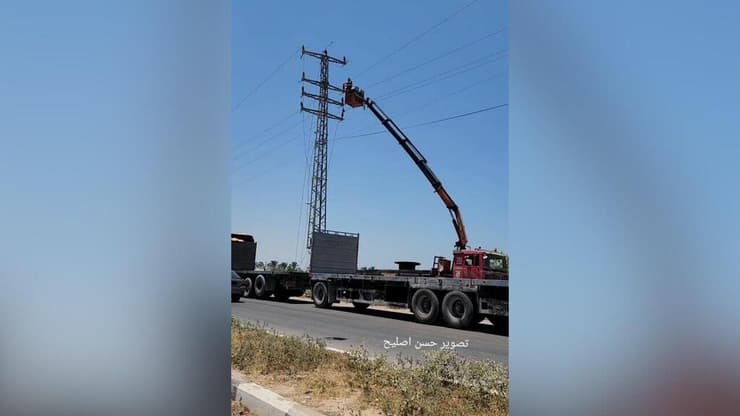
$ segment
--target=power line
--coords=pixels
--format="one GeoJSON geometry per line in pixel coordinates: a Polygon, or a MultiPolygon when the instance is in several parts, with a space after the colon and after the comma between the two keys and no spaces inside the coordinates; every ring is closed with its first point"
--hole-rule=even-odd
{"type": "MultiPolygon", "coordinates": [[[[309,154],[309,150],[305,127],[305,112],[302,117],[304,120],[304,126],[302,127],[305,162],[304,165],[304,176],[301,185],[301,197],[299,203],[299,219],[296,236],[295,255],[294,261],[298,261],[298,246],[300,238],[300,234],[303,227],[303,217],[304,207],[307,208],[305,197],[308,186],[309,154]]],[[[303,260],[303,254],[300,261],[301,263],[303,260]]]]}
{"type": "Polygon", "coordinates": [[[488,38],[496,35],[504,31],[507,28],[505,27],[491,33],[448,51],[431,59],[396,73],[380,81],[371,84],[366,87],[369,88],[389,81],[409,72],[422,67],[451,55],[476,44],[488,38]]]}
{"type": "Polygon", "coordinates": [[[305,122],[305,113],[301,113],[302,117],[302,128],[301,128],[303,135],[303,144],[306,161],[306,164],[308,164],[308,151],[306,135],[305,122]]]}
{"type": "Polygon", "coordinates": [[[479,67],[493,61],[497,53],[493,52],[481,57],[477,58],[435,74],[429,77],[419,80],[410,83],[393,89],[380,94],[378,98],[384,97],[393,94],[397,92],[415,87],[428,85],[429,82],[434,82],[444,80],[479,67]],[[450,76],[446,77],[443,76],[450,74],[450,76]]]}
{"type": "Polygon", "coordinates": [[[278,121],[269,127],[256,134],[250,139],[244,141],[236,146],[231,150],[236,150],[241,147],[247,144],[251,141],[256,137],[259,137],[268,132],[292,118],[300,112],[300,110],[295,110],[295,111],[282,118],[278,121]]]}
{"type": "MultiPolygon", "coordinates": [[[[332,159],[335,147],[336,146],[331,146],[330,150],[329,148],[328,168],[327,170],[330,170],[331,164],[332,159]]],[[[335,126],[334,132],[332,136],[333,137],[336,139],[336,134],[338,130],[338,128],[340,124],[338,121],[335,126]]]]}
{"type": "MultiPolygon", "coordinates": [[[[471,112],[445,118],[404,127],[405,129],[420,127],[426,125],[434,124],[459,118],[464,117],[499,108],[509,104],[503,104],[498,106],[489,107],[471,112]]],[[[301,136],[296,136],[273,147],[261,155],[239,166],[232,171],[235,172],[259,160],[301,136]]],[[[255,150],[272,139],[280,136],[294,129],[299,124],[305,123],[305,118],[302,116],[302,120],[294,124],[287,129],[262,141],[250,150],[255,150]]],[[[411,84],[415,88],[402,87],[400,92],[393,91],[383,96],[396,96],[430,84],[429,81],[424,85],[411,84]]],[[[385,131],[377,131],[375,132],[346,136],[335,138],[335,140],[343,140],[352,138],[370,136],[385,133],[385,131]]],[[[469,89],[483,81],[480,81],[463,88],[448,95],[453,95],[469,89]]],[[[436,79],[437,76],[451,72],[452,71],[446,71],[431,78],[432,82],[439,81],[450,77],[449,76],[441,79],[436,79]]],[[[475,66],[452,74],[452,76],[465,72],[480,66],[481,64],[475,66]]],[[[304,152],[305,150],[305,124],[302,130],[304,137],[304,152]]],[[[335,135],[338,128],[338,123],[335,129],[335,135]]],[[[438,100],[444,98],[439,96],[438,100]]],[[[455,67],[453,70],[459,69],[455,67]]],[[[484,64],[489,62],[482,62],[484,64]]]]}
{"type": "Polygon", "coordinates": [[[411,128],[425,126],[435,124],[442,122],[451,120],[461,118],[480,113],[493,110],[504,107],[508,106],[508,103],[504,103],[499,105],[488,107],[470,112],[440,119],[421,123],[409,126],[406,128],[411,128]]]}
{"type": "Polygon", "coordinates": [[[279,137],[295,129],[299,125],[301,124],[301,121],[298,121],[286,129],[278,133],[273,135],[266,138],[260,142],[255,146],[245,151],[239,152],[239,154],[234,156],[234,161],[251,152],[259,148],[263,145],[278,137],[279,137]]]}
{"type": "Polygon", "coordinates": [[[236,111],[245,101],[255,93],[281,69],[291,61],[294,57],[296,55],[302,50],[300,48],[295,51],[291,53],[285,61],[284,61],[276,68],[264,79],[243,98],[239,102],[232,110],[232,112],[236,111]]]}
{"type": "MultiPolygon", "coordinates": [[[[276,150],[300,138],[304,138],[304,152],[307,152],[306,147],[305,129],[306,128],[302,129],[302,134],[298,135],[278,143],[277,145],[269,148],[259,156],[252,159],[241,164],[232,170],[232,174],[240,170],[245,167],[250,165],[260,160],[266,156],[272,153],[276,150]]],[[[267,140],[278,137],[283,134],[295,128],[299,124],[303,123],[304,119],[303,119],[297,123],[291,128],[269,138],[267,140]]],[[[264,141],[260,144],[266,143],[268,141],[264,141]]],[[[307,154],[305,158],[308,158],[307,154]]],[[[308,160],[305,162],[308,163],[308,160]]]]}
{"type": "Polygon", "coordinates": [[[263,176],[282,166],[282,165],[278,164],[274,164],[269,167],[260,171],[258,174],[245,178],[242,180],[236,183],[232,184],[232,189],[237,188],[237,187],[263,176]]]}
{"type": "MultiPolygon", "coordinates": [[[[304,173],[303,178],[301,182],[301,196],[299,202],[299,215],[297,228],[295,248],[294,261],[298,262],[298,249],[300,237],[300,233],[302,228],[303,216],[303,209],[306,187],[306,181],[308,173],[308,159],[306,159],[306,163],[304,165],[304,173]]],[[[304,144],[305,142],[305,131],[304,133],[304,144]]]]}
{"type": "Polygon", "coordinates": [[[257,161],[261,160],[265,156],[272,153],[276,150],[280,148],[293,141],[302,137],[300,134],[282,142],[276,146],[274,146],[268,150],[258,157],[252,159],[240,165],[232,170],[232,174],[240,170],[245,167],[250,165],[257,161]]]}
{"type": "Polygon", "coordinates": [[[433,99],[428,101],[423,105],[416,107],[412,107],[407,111],[400,114],[396,117],[401,117],[408,114],[421,110],[437,103],[441,101],[462,93],[469,90],[474,87],[478,86],[503,75],[506,72],[502,72],[497,74],[477,81],[473,83],[469,84],[464,87],[454,91],[437,97],[433,99]]]}
{"type": "Polygon", "coordinates": [[[422,88],[440,81],[446,80],[488,64],[495,62],[507,56],[504,50],[487,55],[483,57],[451,69],[434,75],[430,77],[392,90],[378,96],[378,99],[385,99],[404,94],[417,89],[422,88]]]}
{"type": "MultiPolygon", "coordinates": [[[[489,54],[436,74],[428,78],[405,85],[382,94],[377,97],[379,99],[387,99],[396,97],[418,89],[423,88],[468,72],[506,57],[507,48],[503,50],[489,54]]],[[[450,96],[455,95],[464,91],[487,80],[492,79],[506,72],[503,72],[478,82],[442,97],[439,97],[432,101],[437,101],[450,96]]],[[[418,106],[403,114],[418,110],[418,106]]],[[[420,107],[422,108],[429,107],[433,102],[420,107]]]]}
{"type": "Polygon", "coordinates": [[[404,49],[410,45],[447,22],[478,1],[479,0],[473,0],[446,17],[423,32],[417,35],[390,53],[384,56],[361,72],[357,75],[358,77],[362,75],[386,60],[404,49]]]}
{"type": "MultiPolygon", "coordinates": [[[[496,56],[497,54],[501,54],[507,50],[505,49],[501,51],[492,53],[468,62],[464,64],[442,72],[425,79],[411,83],[387,92],[377,97],[379,99],[390,99],[430,85],[446,80],[496,61],[504,57],[506,55],[496,56]]],[[[473,86],[469,86],[448,95],[451,96],[466,90],[473,86]]],[[[491,79],[506,73],[504,72],[486,79],[491,79]]],[[[415,107],[404,114],[414,111],[419,108],[415,107]]],[[[432,100],[435,101],[448,97],[446,96],[432,100]]],[[[422,108],[426,107],[432,103],[427,103],[428,104],[420,107],[422,108]]],[[[367,125],[361,129],[363,129],[371,126],[367,125]]]]}
{"type": "MultiPolygon", "coordinates": [[[[397,90],[393,92],[382,95],[377,98],[381,99],[388,100],[408,93],[437,83],[457,76],[461,74],[466,73],[478,68],[494,62],[499,59],[493,59],[462,71],[454,73],[442,78],[436,79],[417,85],[397,90]]],[[[505,74],[505,71],[495,74],[498,76],[505,74]]]]}
{"type": "MultiPolygon", "coordinates": [[[[439,119],[420,123],[412,125],[401,127],[404,129],[410,129],[418,127],[441,123],[443,122],[461,118],[466,117],[484,112],[489,111],[508,106],[508,103],[498,105],[489,107],[488,107],[473,111],[439,119]]],[[[354,138],[364,137],[369,136],[387,133],[387,130],[382,130],[378,131],[362,134],[347,136],[334,139],[336,140],[344,140],[354,138]]]]}
{"type": "MultiPolygon", "coordinates": [[[[429,107],[439,102],[447,99],[451,97],[462,93],[474,87],[485,83],[489,81],[499,77],[505,74],[505,71],[496,74],[492,76],[479,80],[473,83],[469,84],[462,88],[456,90],[437,97],[433,99],[428,101],[424,104],[420,106],[415,106],[411,107],[408,111],[403,112],[397,115],[396,118],[399,118],[404,116],[421,110],[429,107]]],[[[359,129],[360,131],[373,126],[366,124],[363,128],[359,129]]]]}
{"type": "MultiPolygon", "coordinates": [[[[276,150],[300,138],[304,137],[304,151],[305,149],[305,137],[302,135],[298,135],[293,137],[278,144],[278,145],[271,148],[257,157],[252,159],[232,170],[232,175],[243,168],[257,162],[261,160],[272,153],[276,150]]],[[[258,174],[248,177],[241,181],[237,183],[232,185],[234,187],[260,177],[267,173],[271,172],[278,167],[282,167],[283,165],[279,163],[275,163],[269,167],[260,171],[258,174]]],[[[308,164],[308,161],[305,163],[308,164]]]]}
{"type": "MultiPolygon", "coordinates": [[[[301,204],[300,209],[301,219],[298,226],[298,235],[300,235],[300,232],[303,228],[303,213],[305,209],[306,215],[306,221],[308,218],[308,204],[306,198],[307,197],[306,192],[309,186],[310,179],[307,175],[304,177],[303,188],[303,195],[301,199],[301,204]]],[[[304,145],[305,161],[304,172],[308,172],[309,160],[309,147],[308,142],[304,137],[304,145]]],[[[308,250],[304,248],[301,253],[301,257],[298,264],[302,265],[307,251],[308,250]]],[[[298,238],[297,236],[296,244],[298,244],[298,238]]],[[[305,135],[305,128],[304,133],[305,135]]]]}
{"type": "MultiPolygon", "coordinates": [[[[291,131],[300,124],[304,124],[305,118],[303,116],[301,121],[293,124],[289,128],[267,138],[260,142],[248,152],[240,152],[234,159],[238,159],[245,154],[255,150],[271,140],[291,131]]],[[[294,54],[299,54],[303,49],[299,48],[294,52],[282,63],[264,80],[249,94],[252,94],[291,60],[294,54]]],[[[299,109],[278,120],[278,121],[271,126],[252,137],[257,137],[271,130],[287,121],[297,114],[302,112],[299,109]]],[[[333,39],[324,49],[326,49],[334,43],[333,39]]],[[[250,141],[246,141],[238,146],[239,147],[248,143],[250,141]]],[[[237,106],[241,104],[248,97],[247,95],[237,106]]],[[[305,135],[305,124],[302,129],[302,130],[305,135]]],[[[292,141],[292,139],[282,143],[284,144],[292,141]]],[[[301,61],[304,68],[305,70],[305,63],[301,61]]],[[[270,153],[274,148],[265,152],[270,153]]],[[[236,171],[242,167],[238,167],[236,171]]]]}

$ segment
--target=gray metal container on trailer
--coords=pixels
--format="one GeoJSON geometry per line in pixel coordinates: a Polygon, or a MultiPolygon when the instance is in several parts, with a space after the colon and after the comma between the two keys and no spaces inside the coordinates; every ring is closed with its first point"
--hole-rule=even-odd
{"type": "Polygon", "coordinates": [[[355,273],[357,269],[359,242],[359,234],[330,231],[325,232],[314,232],[312,239],[310,270],[313,273],[355,273]]]}
{"type": "Polygon", "coordinates": [[[251,235],[241,234],[235,234],[231,233],[231,266],[232,270],[255,270],[256,248],[256,243],[251,235]]]}

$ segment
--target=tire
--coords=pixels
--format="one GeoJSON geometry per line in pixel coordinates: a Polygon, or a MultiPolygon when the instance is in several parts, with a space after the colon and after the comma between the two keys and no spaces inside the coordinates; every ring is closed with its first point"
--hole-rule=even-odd
{"type": "Polygon", "coordinates": [[[366,303],[352,302],[353,305],[355,309],[362,311],[367,309],[370,305],[371,304],[366,303]]]}
{"type": "Polygon", "coordinates": [[[263,299],[269,296],[270,294],[267,289],[267,281],[264,275],[260,274],[255,278],[253,286],[254,290],[255,297],[263,299]]]}
{"type": "Polygon", "coordinates": [[[253,282],[251,277],[246,277],[244,282],[245,286],[244,297],[249,298],[255,297],[254,296],[254,287],[253,282]]]}
{"type": "Polygon", "coordinates": [[[232,303],[236,303],[240,301],[241,297],[240,295],[236,295],[232,294],[231,297],[231,301],[232,303]]]}
{"type": "Polygon", "coordinates": [[[469,327],[476,317],[475,309],[472,300],[462,292],[455,290],[446,294],[442,302],[442,316],[447,325],[451,327],[460,329],[469,327]]]}
{"type": "Polygon", "coordinates": [[[315,305],[320,308],[329,308],[331,305],[329,301],[329,293],[328,286],[326,282],[321,281],[315,283],[312,289],[312,298],[315,305]]]}
{"type": "Polygon", "coordinates": [[[439,301],[435,293],[428,289],[419,289],[414,294],[412,298],[412,308],[414,315],[419,322],[429,324],[436,322],[439,317],[439,312],[440,308],[439,301]]]}

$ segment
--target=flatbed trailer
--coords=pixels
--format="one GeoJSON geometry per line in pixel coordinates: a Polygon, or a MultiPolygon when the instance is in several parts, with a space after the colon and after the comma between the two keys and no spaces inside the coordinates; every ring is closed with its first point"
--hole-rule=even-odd
{"type": "Polygon", "coordinates": [[[394,276],[359,272],[355,274],[336,274],[312,273],[310,279],[314,304],[321,308],[327,308],[339,301],[351,302],[357,309],[363,310],[372,305],[389,305],[407,308],[413,313],[417,321],[424,323],[434,323],[441,319],[450,327],[459,328],[466,328],[487,318],[496,326],[508,328],[508,280],[488,279],[473,279],[431,276],[431,273],[399,273],[394,276]]]}

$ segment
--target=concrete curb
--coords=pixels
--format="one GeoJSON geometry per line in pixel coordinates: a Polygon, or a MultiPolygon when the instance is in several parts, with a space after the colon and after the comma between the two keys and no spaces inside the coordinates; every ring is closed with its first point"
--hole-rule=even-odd
{"type": "Polygon", "coordinates": [[[232,378],[232,399],[240,402],[248,408],[253,413],[258,416],[326,416],[315,410],[289,400],[263,387],[251,382],[245,382],[232,378]]]}

